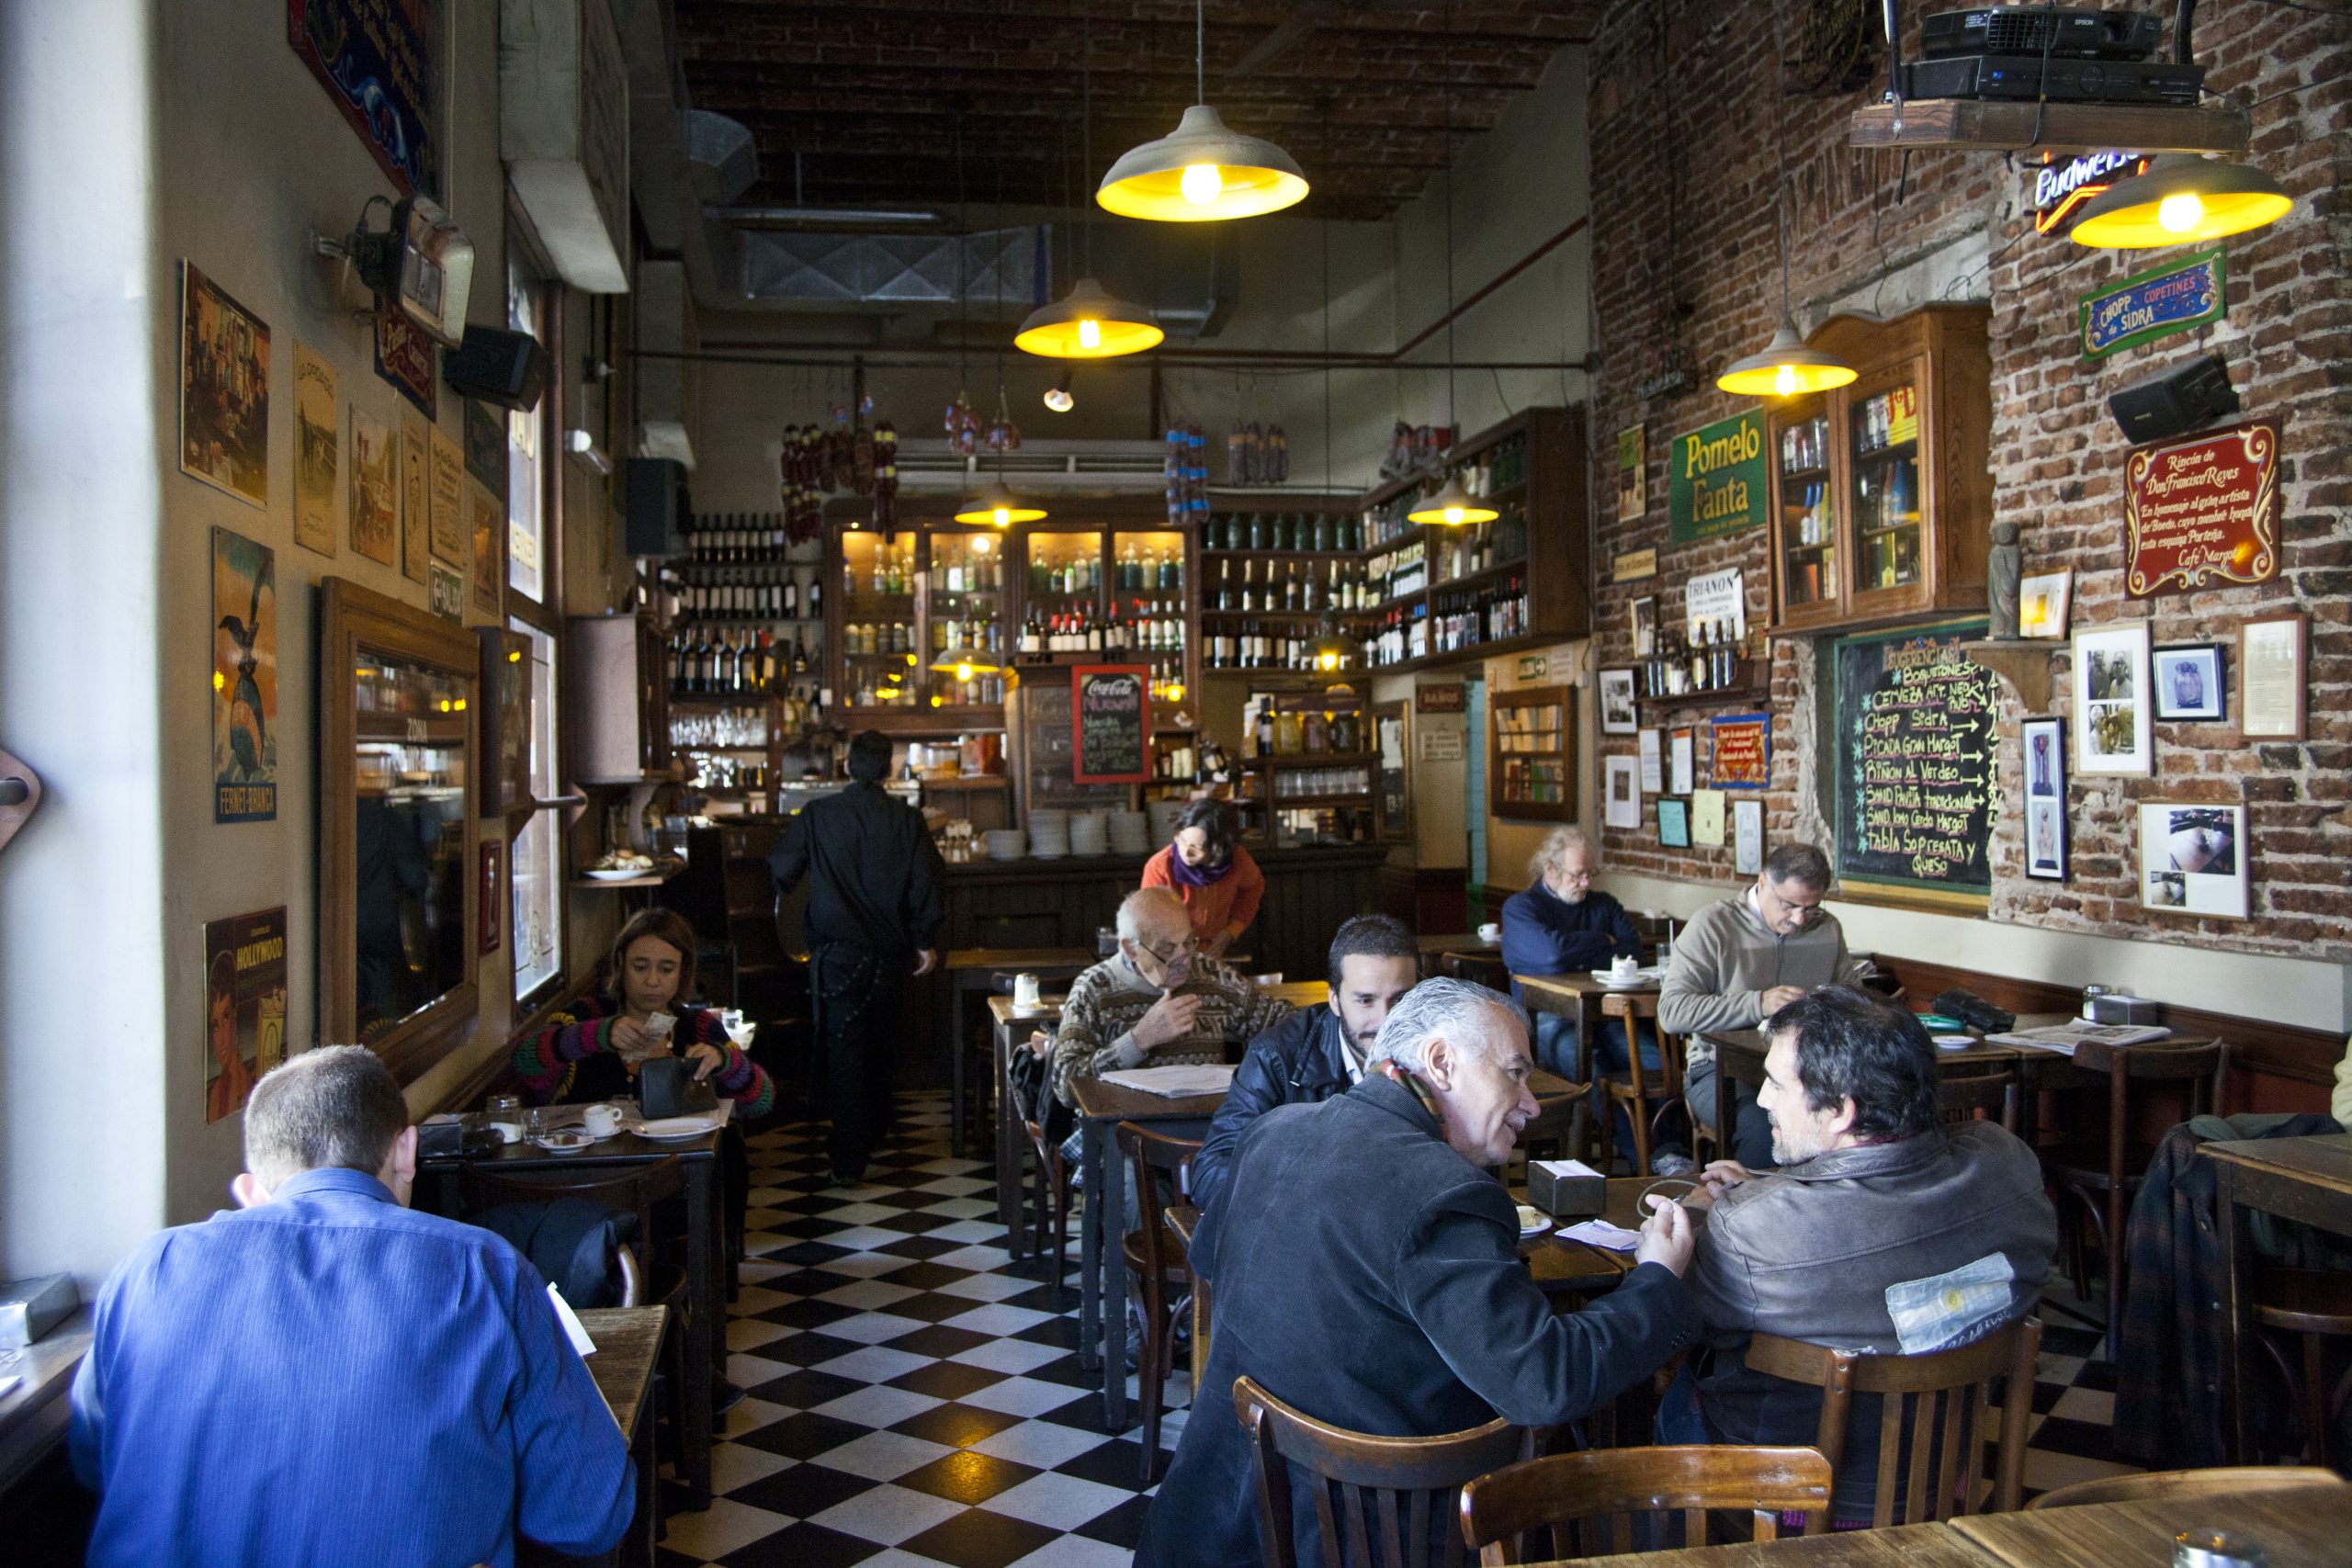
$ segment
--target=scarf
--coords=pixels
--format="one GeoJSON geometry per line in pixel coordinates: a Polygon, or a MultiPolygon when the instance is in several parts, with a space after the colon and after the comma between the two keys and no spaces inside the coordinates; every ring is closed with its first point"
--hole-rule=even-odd
{"type": "Polygon", "coordinates": [[[1231,855],[1222,863],[1196,867],[1187,863],[1182,853],[1171,851],[1170,858],[1171,881],[1179,887],[1204,887],[1214,885],[1229,874],[1235,863],[1231,855]]]}

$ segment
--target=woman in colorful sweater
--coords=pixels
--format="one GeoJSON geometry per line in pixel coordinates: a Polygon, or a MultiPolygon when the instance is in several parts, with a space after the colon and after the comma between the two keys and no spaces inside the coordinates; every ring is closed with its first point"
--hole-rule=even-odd
{"type": "Polygon", "coordinates": [[[650,908],[628,921],[613,945],[603,995],[584,995],[515,1048],[514,1066],[534,1101],[592,1101],[630,1093],[639,1062],[674,1053],[695,1065],[695,1077],[736,1101],[739,1116],[756,1119],[773,1109],[775,1090],[767,1074],[730,1043],[716,1012],[678,1002],[694,986],[696,947],[691,927],[674,911],[650,908]],[[667,1037],[654,1037],[646,1025],[658,1012],[676,1020],[667,1037]]]}
{"type": "Polygon", "coordinates": [[[1192,802],[1179,818],[1172,842],[1146,862],[1140,886],[1170,888],[1182,899],[1203,953],[1219,959],[1256,918],[1266,885],[1260,868],[1240,843],[1237,815],[1230,804],[1204,797],[1192,802]]]}

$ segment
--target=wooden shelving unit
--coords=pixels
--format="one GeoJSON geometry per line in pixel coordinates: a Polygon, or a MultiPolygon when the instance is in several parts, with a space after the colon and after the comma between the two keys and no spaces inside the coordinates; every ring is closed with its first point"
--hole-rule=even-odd
{"type": "Polygon", "coordinates": [[[2071,153],[2120,147],[2146,152],[2173,152],[2243,153],[2250,140],[2250,118],[2245,109],[2219,102],[2192,106],[2137,106],[1940,99],[1922,99],[1869,105],[1852,112],[1849,141],[1853,147],[1967,151],[2025,154],[2045,152],[2071,153]]]}

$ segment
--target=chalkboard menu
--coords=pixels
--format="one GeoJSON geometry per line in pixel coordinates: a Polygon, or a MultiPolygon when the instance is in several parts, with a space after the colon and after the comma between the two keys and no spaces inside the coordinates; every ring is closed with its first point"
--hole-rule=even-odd
{"type": "Polygon", "coordinates": [[[1146,782],[1149,778],[1148,753],[1150,670],[1147,665],[1079,665],[1073,671],[1074,781],[1084,784],[1146,782]]]}
{"type": "Polygon", "coordinates": [[[1841,878],[1976,895],[1989,891],[1988,841],[1998,802],[1995,765],[1996,684],[1992,672],[1968,660],[1960,645],[1984,636],[1984,621],[1838,638],[1834,644],[1836,864],[1841,878]]]}

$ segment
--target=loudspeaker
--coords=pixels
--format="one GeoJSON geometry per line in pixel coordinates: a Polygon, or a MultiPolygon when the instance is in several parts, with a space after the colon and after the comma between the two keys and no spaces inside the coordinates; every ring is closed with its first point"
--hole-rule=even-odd
{"type": "Polygon", "coordinates": [[[2108,405],[2125,434],[2135,445],[2182,434],[2241,410],[2241,402],[2227,377],[2225,362],[2216,353],[2174,366],[2111,395],[2108,405]]]}
{"type": "Polygon", "coordinates": [[[527,412],[536,406],[546,386],[548,358],[541,344],[528,333],[469,324],[459,346],[444,355],[443,377],[459,393],[512,411],[527,412]]]}
{"type": "Polygon", "coordinates": [[[630,458],[626,462],[625,505],[627,550],[632,557],[670,557],[685,553],[684,532],[691,516],[684,464],[669,458],[630,458]]]}

